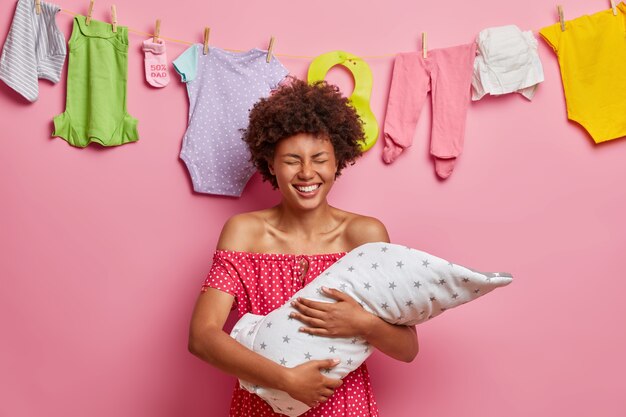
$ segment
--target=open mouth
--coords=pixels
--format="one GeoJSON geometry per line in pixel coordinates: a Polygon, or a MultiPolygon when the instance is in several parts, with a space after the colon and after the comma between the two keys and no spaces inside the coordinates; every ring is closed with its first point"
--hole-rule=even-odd
{"type": "Polygon", "coordinates": [[[292,185],[301,193],[312,193],[316,191],[322,185],[320,184],[315,184],[311,185],[307,185],[305,186],[299,185],[292,185]]]}

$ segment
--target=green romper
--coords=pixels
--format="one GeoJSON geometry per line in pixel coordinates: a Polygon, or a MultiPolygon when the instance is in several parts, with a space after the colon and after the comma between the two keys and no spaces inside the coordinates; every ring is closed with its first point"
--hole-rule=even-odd
{"type": "Polygon", "coordinates": [[[85,24],[86,17],[78,15],[74,18],[72,35],[69,41],[69,58],[67,82],[66,111],[54,117],[54,131],[52,136],[64,138],[70,145],[78,147],[87,147],[92,141],[104,146],[115,146],[138,140],[137,120],[126,112],[126,94],[128,63],[128,36],[127,27],[117,26],[117,32],[113,32],[111,24],[91,19],[89,26],[85,24]]]}

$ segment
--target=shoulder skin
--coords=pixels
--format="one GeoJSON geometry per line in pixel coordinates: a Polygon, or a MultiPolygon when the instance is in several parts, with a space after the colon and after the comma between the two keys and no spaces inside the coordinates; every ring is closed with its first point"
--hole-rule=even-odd
{"type": "Polygon", "coordinates": [[[217,245],[217,250],[226,250],[242,252],[251,252],[252,244],[262,236],[264,231],[264,223],[262,218],[258,212],[250,212],[248,213],[243,213],[232,216],[224,225],[221,232],[217,245]]]}
{"type": "Polygon", "coordinates": [[[359,215],[354,215],[349,221],[346,227],[346,240],[350,248],[350,250],[366,243],[377,242],[388,242],[390,241],[388,233],[383,223],[376,218],[359,215]]]}

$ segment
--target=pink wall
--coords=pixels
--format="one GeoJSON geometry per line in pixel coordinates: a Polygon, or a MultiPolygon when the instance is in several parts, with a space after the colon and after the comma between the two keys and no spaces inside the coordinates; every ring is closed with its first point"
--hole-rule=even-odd
{"type": "MultiPolygon", "coordinates": [[[[583,130],[567,120],[557,62],[543,42],[539,45],[546,78],[532,103],[519,96],[486,99],[471,106],[468,117],[465,149],[453,175],[443,183],[436,178],[428,155],[429,109],[422,114],[414,146],[389,167],[382,164],[380,142],[339,180],[330,201],[339,207],[375,216],[386,223],[393,241],[417,247],[477,268],[511,270],[517,279],[511,286],[418,327],[422,352],[408,365],[376,354],[368,361],[380,408],[384,416],[490,417],[503,416],[623,416],[626,337],[621,319],[626,316],[624,271],[626,138],[595,146],[583,130]]],[[[0,222],[0,416],[23,417],[152,417],[225,415],[234,379],[200,362],[186,351],[187,322],[223,222],[234,213],[265,207],[277,201],[277,195],[255,175],[240,199],[193,194],[185,167],[178,157],[187,114],[186,89],[175,79],[166,89],[154,90],[143,81],[142,35],[130,34],[128,109],[140,122],[140,142],[116,148],[72,148],[60,139],[50,139],[52,117],[64,110],[65,81],[55,86],[41,81],[41,100],[29,105],[1,83],[0,222]]],[[[212,2],[136,0],[118,5],[119,23],[150,32],[156,18],[163,18],[162,36],[192,41],[201,40],[204,25],[212,26],[211,42],[219,47],[241,49],[266,46],[271,34],[277,37],[276,54],[313,56],[339,48],[361,56],[389,55],[418,48],[420,33],[427,30],[431,49],[470,42],[479,31],[489,26],[512,24],[535,31],[555,21],[555,3],[546,1],[508,2],[490,0],[438,2],[400,1],[371,3],[356,0],[303,2],[281,0],[212,2]]],[[[374,73],[373,110],[383,122],[393,58],[367,59],[374,73]]],[[[568,2],[562,2],[568,18],[608,8],[608,2],[568,2]]],[[[4,40],[13,14],[13,0],[0,9],[0,35],[4,40]]],[[[305,75],[309,60],[284,57],[280,60],[296,75],[305,75]]],[[[85,13],[88,0],[61,0],[62,8],[85,13]]],[[[333,70],[329,77],[349,90],[351,82],[343,71],[333,70]]],[[[109,2],[98,1],[94,19],[108,19],[109,2]]],[[[68,38],[71,30],[71,15],[59,14],[58,24],[68,38]]],[[[185,45],[167,44],[170,61],[184,51],[185,45]]]]}

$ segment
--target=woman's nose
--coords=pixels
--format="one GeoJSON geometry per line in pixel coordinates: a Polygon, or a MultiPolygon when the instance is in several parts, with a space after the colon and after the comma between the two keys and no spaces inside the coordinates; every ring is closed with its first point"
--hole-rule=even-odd
{"type": "Polygon", "coordinates": [[[312,178],[315,174],[311,162],[306,161],[301,164],[301,168],[299,174],[302,178],[312,178]]]}

